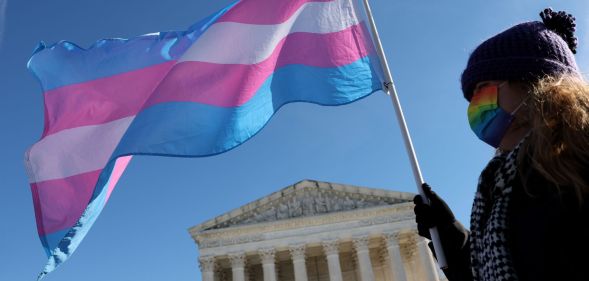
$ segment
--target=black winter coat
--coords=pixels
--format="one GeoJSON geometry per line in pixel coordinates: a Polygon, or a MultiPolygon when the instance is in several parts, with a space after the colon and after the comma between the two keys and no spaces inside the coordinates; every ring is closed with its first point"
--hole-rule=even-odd
{"type": "MultiPolygon", "coordinates": [[[[589,281],[589,196],[585,196],[582,204],[577,203],[577,198],[570,188],[563,187],[559,190],[535,170],[531,170],[524,175],[531,194],[526,193],[519,175],[515,180],[511,201],[508,211],[508,223],[509,227],[508,238],[512,255],[514,267],[520,281],[554,281],[558,280],[569,281],[589,281]]],[[[444,272],[450,281],[473,280],[470,262],[470,244],[468,240],[468,231],[460,231],[457,227],[449,226],[452,230],[444,232],[446,237],[441,237],[449,267],[444,272]]]]}

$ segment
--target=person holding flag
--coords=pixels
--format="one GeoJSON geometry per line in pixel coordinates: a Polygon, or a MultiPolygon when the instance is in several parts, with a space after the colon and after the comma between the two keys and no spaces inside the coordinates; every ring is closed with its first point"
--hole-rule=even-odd
{"type": "Polygon", "coordinates": [[[484,41],[471,54],[461,79],[463,95],[469,103],[468,120],[474,133],[483,141],[497,149],[496,154],[481,173],[474,200],[469,232],[458,222],[445,202],[425,183],[423,188],[427,198],[418,195],[414,198],[416,218],[420,235],[429,238],[428,228],[438,228],[448,267],[444,269],[449,280],[589,280],[589,245],[586,241],[589,236],[589,99],[589,85],[580,72],[574,57],[576,52],[575,19],[572,15],[547,8],[540,13],[542,20],[518,24],[484,41]]]}

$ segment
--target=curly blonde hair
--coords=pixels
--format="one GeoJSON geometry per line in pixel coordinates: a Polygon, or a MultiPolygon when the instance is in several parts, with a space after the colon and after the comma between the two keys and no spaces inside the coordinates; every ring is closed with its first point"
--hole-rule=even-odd
{"type": "MultiPolygon", "coordinates": [[[[532,129],[526,143],[525,153],[519,158],[520,168],[524,166],[523,162],[526,158],[526,163],[539,172],[548,180],[556,185],[559,189],[565,186],[573,188],[579,202],[583,202],[583,196],[589,192],[589,84],[581,77],[574,75],[564,75],[560,76],[548,76],[541,79],[530,88],[531,99],[527,102],[526,117],[523,122],[532,129]]],[[[527,191],[531,190],[526,185],[524,180],[524,185],[527,191]]]]}

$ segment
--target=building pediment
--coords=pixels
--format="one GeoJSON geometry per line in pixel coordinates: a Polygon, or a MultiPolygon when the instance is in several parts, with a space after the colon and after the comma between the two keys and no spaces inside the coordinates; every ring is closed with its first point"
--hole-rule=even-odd
{"type": "Polygon", "coordinates": [[[338,212],[370,208],[381,206],[410,202],[415,194],[409,193],[339,184],[310,180],[304,180],[238,208],[191,228],[189,232],[197,232],[206,230],[227,228],[237,226],[269,222],[304,217],[321,215],[338,212]]]}

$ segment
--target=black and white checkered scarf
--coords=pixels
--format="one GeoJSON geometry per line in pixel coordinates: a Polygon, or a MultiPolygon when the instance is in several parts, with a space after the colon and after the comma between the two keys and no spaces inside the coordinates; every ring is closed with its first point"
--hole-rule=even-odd
{"type": "Polygon", "coordinates": [[[471,215],[470,235],[471,255],[471,262],[474,280],[481,281],[507,281],[518,280],[513,264],[508,241],[508,209],[511,197],[512,189],[517,169],[517,155],[524,140],[510,152],[495,156],[488,164],[481,174],[476,192],[471,215]]]}

